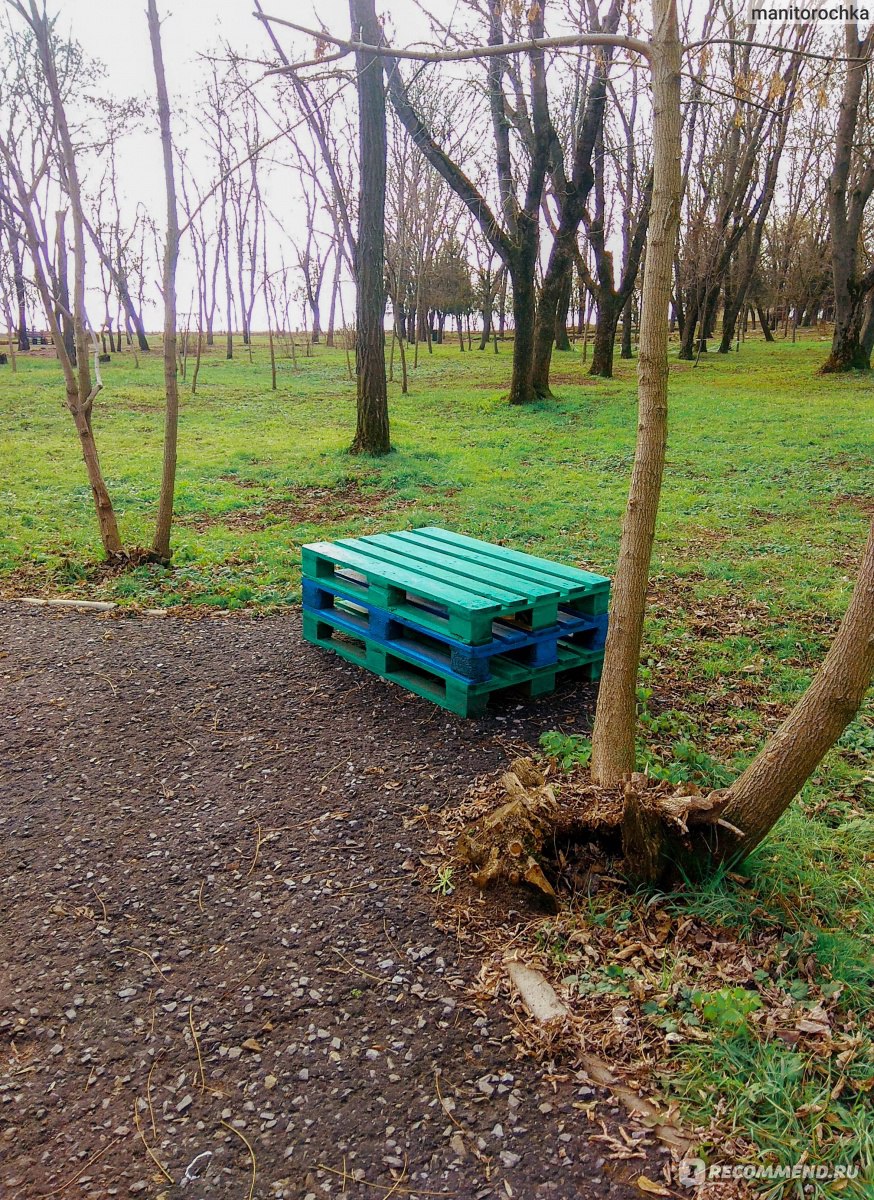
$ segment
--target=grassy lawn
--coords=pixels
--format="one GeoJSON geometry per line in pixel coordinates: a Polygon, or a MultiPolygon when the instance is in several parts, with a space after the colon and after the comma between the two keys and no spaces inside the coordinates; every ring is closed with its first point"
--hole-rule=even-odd
{"type": "MultiPolygon", "coordinates": [[[[301,543],[371,530],[438,524],[612,573],[635,435],[634,363],[619,363],[614,381],[589,380],[576,354],[556,355],[556,399],[511,412],[505,401],[510,351],[460,354],[456,345],[423,355],[406,398],[390,385],[394,454],[380,461],[346,455],[354,427],[354,393],[340,349],[280,363],[278,391],[272,393],[266,347],[258,344],[253,359],[206,358],[196,397],[183,392],[174,568],[143,567],[112,577],[102,573],[90,496],[55,361],[21,359],[17,376],[0,367],[0,499],[0,594],[48,593],[161,605],[272,606],[297,600],[301,543]]],[[[653,772],[720,785],[740,768],[803,689],[847,603],[874,502],[874,379],[817,376],[827,343],[813,339],[774,347],[749,341],[739,354],[704,356],[697,367],[672,359],[671,429],[640,698],[645,737],[640,756],[653,772]]],[[[830,1035],[778,1037],[765,1021],[719,1019],[731,999],[710,1003],[710,1027],[680,981],[650,1017],[682,1030],[685,1017],[697,1012],[701,1037],[675,1040],[662,1084],[690,1120],[723,1128],[735,1122],[752,1144],[791,1163],[806,1149],[816,1161],[874,1160],[871,974],[874,712],[870,702],[741,876],[689,889],[666,902],[678,921],[690,913],[757,945],[753,977],[764,1008],[828,1013],[830,1035]]],[[[125,540],[132,546],[150,540],[160,468],[161,363],[153,356],[133,364],[120,355],[107,367],[94,421],[99,448],[125,540]]],[[[606,974],[588,986],[629,990],[629,980],[606,974]]],[[[824,1191],[862,1196],[864,1183],[824,1191]]]]}

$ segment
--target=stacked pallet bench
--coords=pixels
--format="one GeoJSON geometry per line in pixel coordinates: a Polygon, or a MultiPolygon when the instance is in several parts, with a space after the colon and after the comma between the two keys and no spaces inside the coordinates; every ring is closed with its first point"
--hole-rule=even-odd
{"type": "Polygon", "coordinates": [[[330,650],[464,717],[481,713],[492,693],[521,685],[531,696],[552,692],[559,674],[576,669],[589,679],[599,678],[604,651],[610,583],[605,577],[435,527],[316,543],[303,546],[303,628],[305,640],[330,650]]]}

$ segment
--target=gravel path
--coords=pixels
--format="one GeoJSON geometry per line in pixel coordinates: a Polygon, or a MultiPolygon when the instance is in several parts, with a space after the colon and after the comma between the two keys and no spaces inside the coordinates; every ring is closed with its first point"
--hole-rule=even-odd
{"type": "MultiPolygon", "coordinates": [[[[298,614],[260,619],[103,617],[0,603],[0,831],[3,850],[0,966],[0,1195],[15,1200],[41,1196],[207,1198],[362,1196],[564,1198],[641,1195],[616,1170],[585,1111],[594,1094],[581,1077],[519,1059],[502,1012],[473,1005],[468,988],[480,964],[433,924],[440,902],[422,885],[417,861],[428,835],[423,821],[403,825],[423,803],[437,809],[462,794],[472,776],[506,762],[508,750],[553,724],[578,727],[587,695],[567,692],[534,703],[514,701],[467,723],[300,642],[298,614]]],[[[597,1111],[615,1136],[619,1114],[603,1100],[597,1111]]]]}

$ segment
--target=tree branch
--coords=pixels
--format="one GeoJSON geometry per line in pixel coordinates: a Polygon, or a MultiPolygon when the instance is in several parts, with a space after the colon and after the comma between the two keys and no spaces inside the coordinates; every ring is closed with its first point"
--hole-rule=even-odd
{"type": "MultiPolygon", "coordinates": [[[[379,56],[423,62],[458,62],[525,52],[593,46],[610,46],[626,49],[649,60],[652,55],[649,43],[629,36],[597,33],[574,34],[532,39],[498,46],[480,46],[454,51],[437,51],[402,49],[385,46],[375,46],[336,37],[323,30],[314,30],[282,18],[256,12],[252,15],[266,23],[273,23],[284,26],[340,48],[346,54],[360,51],[379,56]]],[[[267,74],[282,74],[296,71],[307,63],[271,69],[267,74]]]]}

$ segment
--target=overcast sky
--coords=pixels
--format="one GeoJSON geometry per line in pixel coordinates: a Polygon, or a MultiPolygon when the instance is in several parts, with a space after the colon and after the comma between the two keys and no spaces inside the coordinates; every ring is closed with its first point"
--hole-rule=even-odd
{"type": "MultiPolygon", "coordinates": [[[[254,17],[252,0],[159,0],[167,78],[177,118],[174,131],[180,145],[186,142],[181,114],[204,79],[204,66],[198,56],[219,51],[223,42],[229,43],[239,55],[273,60],[274,53],[260,22],[254,17]]],[[[107,75],[99,87],[117,96],[153,96],[154,82],[144,0],[48,0],[59,16],[60,34],[71,33],[95,57],[105,64],[107,75]]],[[[122,190],[130,206],[142,201],[163,225],[164,199],[160,144],[153,120],[149,117],[135,136],[128,138],[120,157],[122,190]]],[[[347,36],[349,29],[349,0],[261,0],[267,13],[314,27],[323,21],[328,31],[347,36]]],[[[377,0],[377,11],[386,17],[390,41],[405,45],[428,39],[428,24],[415,0],[377,0]]],[[[299,224],[300,203],[295,196],[297,181],[293,172],[279,168],[266,188],[270,208],[281,215],[291,231],[299,224]]],[[[306,36],[276,27],[278,36],[293,58],[312,55],[313,41],[306,36]]],[[[454,13],[465,14],[462,0],[430,0],[441,21],[451,22],[454,13]]],[[[190,267],[183,261],[180,270],[179,302],[181,311],[189,304],[193,282],[190,267]]],[[[557,3],[546,8],[554,30],[566,5],[557,3]]],[[[648,25],[649,5],[645,1],[632,6],[648,25]]],[[[698,15],[706,0],[680,0],[698,15]]],[[[271,86],[265,81],[261,95],[269,107],[271,86]]],[[[146,316],[148,326],[157,323],[154,304],[146,316]]],[[[260,327],[265,319],[256,312],[255,325],[260,327]]],[[[266,121],[262,136],[273,133],[266,121]]],[[[205,189],[212,180],[209,176],[202,181],[205,189]]]]}

